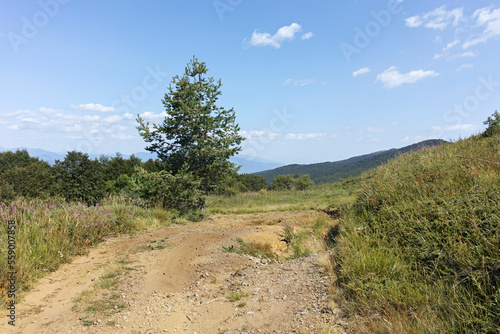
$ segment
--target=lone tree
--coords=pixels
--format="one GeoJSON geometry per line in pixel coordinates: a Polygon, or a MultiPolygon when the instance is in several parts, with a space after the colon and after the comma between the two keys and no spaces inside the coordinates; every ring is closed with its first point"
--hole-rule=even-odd
{"type": "MultiPolygon", "coordinates": [[[[227,160],[242,149],[239,145],[244,139],[239,133],[239,126],[235,121],[235,113],[233,108],[227,110],[216,105],[222,84],[220,80],[216,81],[212,78],[203,77],[208,71],[206,64],[194,57],[188,64],[182,77],[174,76],[166,94],[162,101],[167,115],[161,124],[155,124],[151,126],[138,115],[137,120],[139,133],[149,145],[146,150],[157,153],[158,157],[163,161],[172,174],[192,174],[200,179],[200,190],[205,194],[219,184],[236,166],[227,160]]],[[[205,200],[201,199],[198,207],[203,210],[205,206],[205,200]]]]}

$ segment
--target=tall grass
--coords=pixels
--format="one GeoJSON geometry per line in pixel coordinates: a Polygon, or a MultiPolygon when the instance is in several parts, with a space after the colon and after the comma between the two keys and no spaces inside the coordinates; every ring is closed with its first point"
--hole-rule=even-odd
{"type": "Polygon", "coordinates": [[[353,316],[361,316],[356,320],[359,331],[385,333],[499,333],[500,324],[500,165],[493,163],[500,161],[500,137],[486,138],[473,137],[458,142],[407,154],[363,175],[356,203],[346,210],[341,222],[341,233],[337,241],[337,262],[339,292],[346,299],[342,306],[353,316]]]}
{"type": "Polygon", "coordinates": [[[15,250],[16,260],[15,265],[16,287],[17,293],[27,290],[35,280],[45,273],[56,270],[61,263],[67,262],[75,255],[83,254],[92,246],[109,236],[137,231],[151,225],[158,224],[157,215],[164,221],[170,221],[168,214],[155,215],[157,209],[146,210],[134,205],[127,205],[123,199],[109,199],[102,205],[89,206],[85,204],[78,203],[70,204],[56,200],[45,202],[38,200],[25,200],[21,199],[10,203],[0,203],[0,304],[6,303],[6,292],[8,271],[8,249],[7,230],[8,222],[15,222],[15,250]]]}
{"type": "Polygon", "coordinates": [[[264,190],[257,192],[253,192],[239,193],[233,196],[209,196],[207,199],[207,212],[213,214],[221,214],[233,213],[238,214],[280,211],[324,210],[332,206],[340,205],[344,199],[344,201],[348,200],[346,187],[331,183],[332,184],[325,184],[315,185],[305,190],[290,190],[270,191],[264,190]]]}

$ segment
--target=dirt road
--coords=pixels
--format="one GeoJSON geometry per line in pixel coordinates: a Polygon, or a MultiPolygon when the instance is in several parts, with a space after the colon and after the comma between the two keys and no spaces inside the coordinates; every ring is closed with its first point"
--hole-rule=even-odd
{"type": "Polygon", "coordinates": [[[95,248],[86,256],[81,256],[40,280],[33,290],[17,306],[16,327],[9,326],[6,320],[0,324],[0,333],[199,333],[342,333],[343,322],[339,311],[329,299],[330,280],[317,264],[318,254],[291,260],[275,261],[221,251],[222,247],[237,246],[236,238],[260,234],[282,246],[280,239],[284,223],[300,223],[318,214],[318,212],[296,212],[214,216],[200,223],[192,223],[151,230],[139,236],[124,236],[107,240],[95,248]]]}

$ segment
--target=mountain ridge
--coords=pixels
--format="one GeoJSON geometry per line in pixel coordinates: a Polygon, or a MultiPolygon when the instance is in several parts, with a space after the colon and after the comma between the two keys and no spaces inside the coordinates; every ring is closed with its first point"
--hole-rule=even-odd
{"type": "Polygon", "coordinates": [[[278,175],[295,174],[309,174],[312,180],[318,183],[326,183],[339,181],[350,176],[356,176],[367,170],[378,166],[384,163],[400,154],[426,147],[430,147],[445,143],[446,141],[439,139],[430,139],[400,148],[394,148],[352,157],[347,159],[331,162],[325,162],[309,164],[292,164],[276,168],[255,173],[265,177],[269,183],[278,175]]]}

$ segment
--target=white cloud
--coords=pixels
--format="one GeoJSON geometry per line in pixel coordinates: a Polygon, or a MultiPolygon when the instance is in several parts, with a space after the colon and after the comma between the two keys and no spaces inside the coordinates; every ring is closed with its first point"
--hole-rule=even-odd
{"type": "Polygon", "coordinates": [[[486,27],[482,33],[471,38],[463,44],[463,48],[466,49],[474,45],[487,42],[491,38],[500,36],[500,8],[494,9],[490,6],[476,10],[472,16],[472,18],[476,19],[477,26],[486,27]]]}
{"type": "Polygon", "coordinates": [[[449,11],[445,9],[445,5],[435,9],[434,10],[422,15],[417,15],[410,17],[405,20],[406,26],[414,28],[422,26],[433,29],[443,30],[450,25],[457,26],[462,19],[463,21],[463,8],[459,8],[455,9],[449,11]]]}
{"type": "Polygon", "coordinates": [[[130,120],[134,119],[134,115],[129,113],[125,113],[123,116],[124,119],[130,120]]]}
{"type": "Polygon", "coordinates": [[[291,78],[287,78],[283,83],[283,85],[290,85],[292,84],[296,86],[304,86],[308,85],[313,84],[316,82],[316,79],[299,79],[295,80],[291,78]]]}
{"type": "Polygon", "coordinates": [[[128,135],[121,133],[117,134],[112,134],[111,137],[121,140],[127,140],[134,139],[135,137],[131,135],[128,135]]]}
{"type": "Polygon", "coordinates": [[[165,111],[162,112],[157,114],[152,112],[147,111],[141,114],[139,116],[145,120],[154,121],[159,121],[164,119],[167,115],[165,111]]]}
{"type": "Polygon", "coordinates": [[[440,54],[435,54],[434,59],[437,59],[442,57],[448,54],[448,51],[452,48],[460,43],[460,40],[455,40],[452,42],[448,43],[446,47],[444,48],[440,54]]]}
{"type": "Polygon", "coordinates": [[[372,71],[369,68],[365,67],[364,68],[360,68],[359,70],[353,72],[352,75],[355,77],[366,74],[372,71]]]}
{"type": "MultiPolygon", "coordinates": [[[[249,42],[249,45],[254,46],[271,46],[275,48],[280,48],[282,43],[285,41],[294,39],[296,33],[302,30],[301,24],[293,23],[289,26],[280,27],[277,32],[273,35],[266,33],[260,33],[255,30],[253,33],[249,42]]],[[[246,43],[246,38],[243,42],[246,43]]]]}
{"type": "Polygon", "coordinates": [[[89,116],[87,115],[83,117],[83,120],[87,122],[96,122],[100,120],[100,117],[95,115],[93,116],[89,116]]]}
{"type": "Polygon", "coordinates": [[[19,125],[16,124],[16,125],[9,126],[8,129],[13,130],[18,130],[19,129],[19,125]]]}
{"type": "Polygon", "coordinates": [[[430,77],[438,76],[439,73],[432,71],[416,70],[403,74],[399,72],[395,66],[392,66],[384,71],[383,73],[377,75],[376,81],[379,81],[383,83],[385,88],[393,88],[401,85],[407,83],[414,83],[423,79],[430,77]]]}
{"type": "Polygon", "coordinates": [[[73,105],[69,106],[74,109],[85,111],[89,111],[108,112],[113,112],[115,108],[111,107],[106,107],[100,104],[89,103],[87,104],[73,105]]]}
{"type": "Polygon", "coordinates": [[[474,65],[469,63],[467,64],[463,64],[459,66],[456,70],[457,72],[460,71],[467,69],[470,69],[474,67],[474,65]]]}
{"type": "Polygon", "coordinates": [[[439,131],[473,131],[478,129],[478,127],[476,125],[472,124],[460,124],[458,125],[438,126],[434,126],[433,125],[432,130],[439,131]]]}
{"type": "Polygon", "coordinates": [[[313,37],[315,35],[311,32],[310,32],[303,34],[301,38],[303,40],[307,40],[313,37]]]}
{"type": "Polygon", "coordinates": [[[273,132],[264,130],[260,130],[246,131],[242,130],[244,131],[240,131],[240,135],[241,135],[248,140],[251,141],[257,140],[262,141],[270,141],[280,136],[280,133],[273,132]]]}
{"type": "Polygon", "coordinates": [[[435,139],[431,137],[433,136],[425,136],[420,135],[416,136],[408,136],[404,138],[400,141],[405,142],[415,143],[430,139],[435,139]]]}
{"type": "Polygon", "coordinates": [[[285,137],[285,139],[290,140],[318,140],[323,139],[327,137],[327,134],[323,133],[310,133],[306,134],[298,133],[288,133],[285,137]]]}
{"type": "Polygon", "coordinates": [[[103,119],[103,122],[108,123],[116,123],[122,120],[122,118],[121,117],[117,115],[112,115],[114,116],[110,116],[103,119]]]}
{"type": "Polygon", "coordinates": [[[470,58],[478,56],[478,53],[475,51],[468,51],[461,53],[448,57],[448,60],[452,60],[462,58],[470,58]]]}

